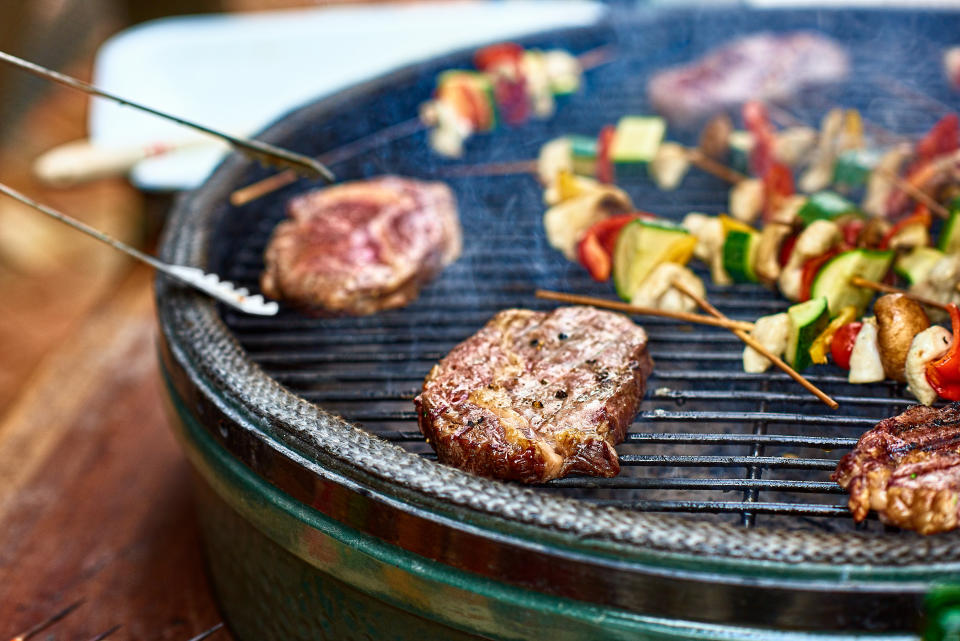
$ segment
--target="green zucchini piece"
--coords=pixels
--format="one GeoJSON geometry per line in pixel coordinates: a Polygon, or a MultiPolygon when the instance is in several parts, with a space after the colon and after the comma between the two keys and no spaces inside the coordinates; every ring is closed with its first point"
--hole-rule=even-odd
{"type": "Polygon", "coordinates": [[[866,183],[869,176],[879,159],[880,155],[876,150],[854,149],[843,152],[837,157],[834,167],[834,183],[848,189],[860,187],[866,183]]]}
{"type": "Polygon", "coordinates": [[[594,176],[596,171],[596,163],[597,139],[580,135],[572,135],[567,138],[570,141],[574,173],[583,176],[594,176]]]}
{"type": "Polygon", "coordinates": [[[618,175],[630,175],[644,168],[654,157],[664,137],[666,126],[664,119],[659,117],[631,116],[625,116],[618,121],[612,145],[610,158],[618,175]]]}
{"type": "Polygon", "coordinates": [[[697,241],[686,230],[680,227],[640,220],[636,220],[623,227],[618,235],[613,256],[613,277],[615,289],[620,298],[629,301],[637,288],[659,263],[670,259],[683,263],[688,259],[697,241]],[[689,254],[684,247],[683,255],[675,255],[678,241],[689,238],[689,254]]]}
{"type": "Polygon", "coordinates": [[[787,311],[791,323],[785,355],[785,359],[795,370],[800,371],[812,364],[810,349],[814,341],[823,331],[829,323],[829,315],[827,298],[819,297],[789,307],[787,311]]]}
{"type": "Polygon", "coordinates": [[[921,246],[913,248],[910,252],[897,257],[894,267],[894,271],[912,285],[924,281],[935,263],[945,256],[944,252],[934,248],[921,246]]]}
{"type": "Polygon", "coordinates": [[[738,283],[757,282],[758,280],[754,270],[758,245],[759,234],[755,232],[748,232],[734,229],[728,232],[722,248],[724,268],[733,280],[738,283]]]}
{"type": "Polygon", "coordinates": [[[821,191],[811,195],[797,213],[805,226],[819,219],[834,220],[846,214],[858,212],[857,206],[849,200],[832,191],[821,191]]]}
{"type": "Polygon", "coordinates": [[[887,276],[896,252],[861,249],[856,249],[840,253],[825,264],[816,275],[811,290],[811,298],[825,297],[828,302],[830,317],[835,316],[840,310],[849,305],[856,307],[860,315],[874,296],[875,291],[851,285],[850,281],[855,275],[871,281],[880,282],[887,276]]]}
{"type": "Polygon", "coordinates": [[[753,138],[750,132],[742,130],[734,130],[730,135],[728,139],[730,157],[729,161],[732,168],[744,174],[749,174],[749,157],[750,151],[753,145],[753,138]]]}
{"type": "Polygon", "coordinates": [[[950,215],[941,229],[937,244],[939,249],[946,254],[960,253],[960,202],[955,198],[950,204],[950,215]]]}

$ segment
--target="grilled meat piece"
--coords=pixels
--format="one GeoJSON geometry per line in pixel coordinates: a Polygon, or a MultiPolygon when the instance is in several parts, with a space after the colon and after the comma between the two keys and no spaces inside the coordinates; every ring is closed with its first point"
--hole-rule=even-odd
{"type": "Polygon", "coordinates": [[[459,256],[462,241],[455,201],[450,189],[444,184],[388,176],[319,189],[291,199],[287,207],[289,219],[276,227],[265,253],[265,270],[261,277],[261,288],[266,295],[287,301],[299,307],[336,314],[364,315],[405,305],[416,298],[421,287],[459,256]]]}
{"type": "Polygon", "coordinates": [[[688,65],[666,69],[654,75],[648,82],[647,93],[654,108],[674,123],[689,123],[751,100],[768,101],[788,98],[813,85],[842,81],[847,76],[849,67],[848,55],[838,43],[820,34],[808,32],[794,32],[782,34],[759,33],[732,40],[688,65]]]}
{"type": "Polygon", "coordinates": [[[900,415],[882,421],[861,436],[854,450],[841,460],[832,478],[850,493],[849,507],[856,521],[862,521],[871,509],[876,510],[883,522],[924,534],[930,534],[952,530],[958,526],[958,497],[960,493],[960,403],[953,403],[941,409],[918,405],[910,408],[900,415]]]}
{"type": "Polygon", "coordinates": [[[646,332],[623,315],[587,307],[564,307],[548,313],[519,309],[504,310],[492,318],[479,332],[457,346],[431,370],[415,402],[420,430],[437,452],[440,461],[480,475],[529,483],[546,481],[575,473],[609,477],[619,474],[619,462],[614,446],[622,441],[644,395],[645,382],[653,367],[648,351],[646,332]]]}

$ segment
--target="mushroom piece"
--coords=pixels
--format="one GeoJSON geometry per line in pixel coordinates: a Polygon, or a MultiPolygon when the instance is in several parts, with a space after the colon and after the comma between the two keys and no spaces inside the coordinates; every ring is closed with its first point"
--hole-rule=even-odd
{"type": "Polygon", "coordinates": [[[950,331],[938,325],[934,325],[918,333],[913,339],[907,354],[904,371],[908,389],[917,399],[920,403],[930,406],[937,400],[938,395],[929,383],[926,376],[926,371],[928,363],[941,357],[948,351],[952,342],[952,335],[950,331]]]}
{"type": "Polygon", "coordinates": [[[929,319],[920,304],[902,294],[889,294],[879,297],[873,306],[876,319],[879,350],[884,372],[887,378],[902,382],[906,380],[904,370],[908,352],[915,336],[930,326],[929,319]]]}
{"type": "MultiPolygon", "coordinates": [[[[789,316],[786,312],[758,318],[755,322],[753,330],[749,334],[774,355],[781,356],[785,351],[787,346],[791,323],[789,316]]],[[[748,373],[761,373],[767,370],[772,364],[770,360],[749,346],[745,346],[742,357],[744,371],[748,373]]]]}
{"type": "Polygon", "coordinates": [[[696,302],[672,284],[677,281],[701,297],[705,297],[706,291],[702,281],[689,269],[676,263],[665,262],[657,265],[654,269],[643,281],[631,297],[631,304],[650,307],[671,311],[681,311],[690,312],[696,310],[696,302]]]}
{"type": "Polygon", "coordinates": [[[729,193],[729,199],[728,206],[730,215],[737,219],[751,224],[762,212],[764,203],[764,186],[762,180],[751,178],[736,183],[729,193]]]}
{"type": "Polygon", "coordinates": [[[694,251],[696,257],[709,265],[713,282],[718,285],[728,285],[733,283],[723,264],[723,258],[722,251],[725,238],[725,234],[722,222],[716,217],[698,213],[690,213],[684,218],[682,226],[697,238],[697,244],[694,251]]]}
{"type": "Polygon", "coordinates": [[[708,157],[721,162],[726,159],[729,149],[729,139],[733,129],[732,121],[727,114],[722,113],[710,119],[701,132],[698,144],[700,150],[708,157]]]}
{"type": "Polygon", "coordinates": [[[885,374],[880,354],[877,333],[877,325],[875,317],[863,318],[862,327],[855,340],[850,359],[850,368],[848,379],[849,383],[870,383],[884,380],[885,374]]]}
{"type": "Polygon", "coordinates": [[[548,186],[553,184],[562,169],[573,174],[573,157],[571,141],[567,138],[562,137],[551,140],[542,146],[539,153],[537,163],[537,172],[541,183],[548,186]]]}
{"type": "Polygon", "coordinates": [[[773,147],[775,157],[789,167],[795,167],[803,163],[817,144],[817,133],[814,128],[803,126],[785,128],[775,134],[773,147]]]}
{"type": "Polygon", "coordinates": [[[810,193],[825,189],[832,182],[834,166],[838,150],[837,145],[844,123],[844,111],[840,108],[833,108],[825,115],[821,123],[821,131],[817,148],[813,162],[801,176],[798,182],[800,190],[810,193]]]}
{"type": "Polygon", "coordinates": [[[813,222],[799,235],[793,250],[778,279],[779,288],[782,294],[789,299],[794,301],[798,299],[802,283],[802,275],[804,263],[809,259],[823,254],[832,248],[842,240],[842,233],[838,225],[834,222],[820,219],[813,222]]]}
{"type": "Polygon", "coordinates": [[[676,188],[687,173],[690,164],[688,151],[684,146],[671,142],[662,142],[649,165],[649,172],[660,189],[665,190],[672,190],[676,188]]]}
{"type": "Polygon", "coordinates": [[[792,227],[788,225],[772,222],[764,227],[760,233],[757,246],[754,268],[754,272],[759,279],[768,285],[776,282],[781,272],[781,266],[779,261],[780,249],[785,239],[789,237],[792,232],[792,227]]]}
{"type": "Polygon", "coordinates": [[[544,215],[544,225],[548,242],[551,246],[560,251],[570,260],[576,260],[576,250],[577,244],[589,228],[596,223],[612,215],[627,213],[634,209],[629,197],[620,189],[608,185],[599,189],[559,203],[548,209],[544,215]]]}

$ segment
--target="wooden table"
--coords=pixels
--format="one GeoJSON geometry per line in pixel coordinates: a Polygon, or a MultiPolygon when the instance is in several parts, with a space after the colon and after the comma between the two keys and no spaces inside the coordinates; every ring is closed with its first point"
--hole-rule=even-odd
{"type": "MultiPolygon", "coordinates": [[[[4,198],[0,202],[0,355],[0,639],[8,639],[81,597],[87,602],[36,639],[88,639],[118,623],[123,626],[112,638],[184,640],[220,621],[204,572],[203,559],[191,503],[189,469],[167,426],[156,360],[156,328],[152,298],[152,272],[84,237],[39,217],[4,198]]],[[[147,249],[156,222],[147,216],[144,197],[123,180],[109,180],[69,190],[44,189],[31,179],[30,163],[42,150],[85,136],[86,97],[59,87],[48,90],[0,153],[0,180],[147,249]]],[[[92,47],[85,61],[69,67],[68,72],[89,78],[92,47]]],[[[213,639],[230,639],[223,631],[213,639]]]]}

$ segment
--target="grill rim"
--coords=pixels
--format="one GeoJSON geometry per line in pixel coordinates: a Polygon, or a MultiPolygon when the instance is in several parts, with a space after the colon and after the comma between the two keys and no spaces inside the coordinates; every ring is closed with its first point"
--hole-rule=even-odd
{"type": "MultiPolygon", "coordinates": [[[[789,580],[842,582],[845,589],[883,588],[888,581],[914,580],[923,583],[960,570],[960,539],[951,535],[923,538],[909,534],[798,532],[765,527],[751,528],[694,520],[689,517],[647,513],[597,506],[572,498],[551,496],[514,485],[480,478],[425,460],[326,412],[286,390],[246,357],[212,302],[198,294],[178,289],[158,276],[156,287],[158,317],[171,371],[181,370],[193,386],[254,420],[258,439],[282,443],[319,467],[327,463],[353,485],[358,496],[370,498],[387,487],[391,498],[416,510],[470,517],[464,523],[481,529],[494,540],[509,537],[539,546],[547,543],[589,558],[601,565],[614,554],[622,563],[666,567],[678,572],[696,562],[695,574],[721,572],[728,582],[754,581],[758,573],[770,575],[771,566],[789,580]]],[[[163,236],[160,253],[165,260],[205,268],[210,237],[220,217],[231,210],[222,205],[253,163],[232,153],[199,190],[179,197],[163,236]]],[[[411,65],[293,111],[263,132],[262,139],[281,145],[307,123],[316,122],[373,93],[420,74],[421,65],[411,65]]],[[[592,34],[615,35],[616,30],[607,22],[595,26],[562,30],[521,39],[525,43],[538,38],[592,34]]],[[[269,480],[268,465],[246,450],[230,449],[244,463],[269,480]]],[[[463,51],[428,63],[442,67],[463,62],[463,51]]],[[[294,496],[302,496],[302,487],[277,485],[294,496]]],[[[214,426],[204,423],[207,430],[223,443],[214,426]]]]}

